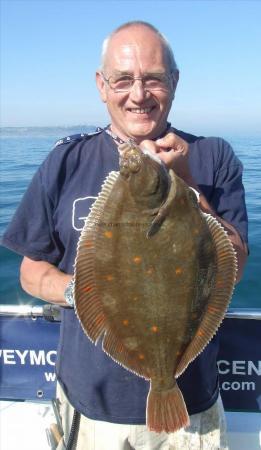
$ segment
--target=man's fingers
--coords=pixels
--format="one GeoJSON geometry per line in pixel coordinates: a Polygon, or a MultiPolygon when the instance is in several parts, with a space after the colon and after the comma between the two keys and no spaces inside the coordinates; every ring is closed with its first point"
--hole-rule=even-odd
{"type": "Polygon", "coordinates": [[[175,144],[177,136],[173,133],[169,133],[162,138],[156,140],[156,143],[160,146],[170,148],[175,144]]]}
{"type": "Polygon", "coordinates": [[[186,148],[187,143],[180,138],[172,132],[167,134],[167,135],[160,139],[156,140],[156,144],[163,148],[167,150],[174,150],[172,151],[183,153],[186,148]]]}
{"type": "Polygon", "coordinates": [[[150,140],[145,140],[140,143],[140,145],[141,149],[146,150],[147,150],[153,153],[157,153],[159,150],[155,142],[150,140]]]}

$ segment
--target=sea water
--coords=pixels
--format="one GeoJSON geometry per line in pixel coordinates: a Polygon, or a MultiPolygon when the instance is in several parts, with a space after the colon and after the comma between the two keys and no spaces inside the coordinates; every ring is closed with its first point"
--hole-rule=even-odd
{"type": "MultiPolygon", "coordinates": [[[[80,132],[89,132],[94,127],[86,127],[66,128],[2,128],[0,137],[1,153],[0,198],[1,203],[0,234],[2,235],[12,217],[17,206],[33,175],[55,143],[59,138],[80,132]]],[[[224,137],[231,143],[236,154],[244,165],[244,182],[249,220],[249,244],[250,254],[242,281],[236,287],[231,306],[234,307],[261,308],[260,298],[261,286],[260,254],[261,250],[261,208],[260,179],[261,161],[260,157],[261,149],[261,138],[251,137],[238,138],[233,135],[224,137]]],[[[0,262],[1,266],[0,277],[0,304],[39,304],[42,302],[24,293],[19,284],[19,267],[21,260],[20,256],[0,246],[0,262]]]]}

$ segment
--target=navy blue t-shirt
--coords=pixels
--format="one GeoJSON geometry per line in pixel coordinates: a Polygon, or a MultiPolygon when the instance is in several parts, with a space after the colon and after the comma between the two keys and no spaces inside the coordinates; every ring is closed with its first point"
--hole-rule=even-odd
{"type": "MultiPolygon", "coordinates": [[[[102,131],[92,135],[76,136],[60,142],[52,151],[36,173],[16,212],[4,236],[3,244],[13,250],[34,260],[43,260],[55,265],[62,271],[73,274],[77,243],[90,207],[100,191],[102,183],[110,171],[119,169],[117,146],[109,135],[102,131]]],[[[57,376],[73,406],[89,418],[117,423],[136,424],[144,424],[146,405],[149,383],[120,366],[102,351],[100,342],[95,346],[84,334],[73,309],[63,307],[57,365],[57,376]]],[[[180,131],[173,130],[190,144],[190,164],[192,176],[215,211],[238,230],[243,240],[247,242],[247,218],[242,181],[242,166],[228,143],[219,138],[199,138],[180,131]]],[[[178,379],[189,413],[193,414],[208,409],[218,397],[218,376],[216,364],[216,358],[218,350],[218,338],[216,335],[205,349],[178,379]]]]}

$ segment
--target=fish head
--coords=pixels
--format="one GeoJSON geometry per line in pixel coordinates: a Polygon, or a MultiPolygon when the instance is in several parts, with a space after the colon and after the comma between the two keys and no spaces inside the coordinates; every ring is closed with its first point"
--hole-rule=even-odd
{"type": "Polygon", "coordinates": [[[147,150],[142,149],[131,140],[119,146],[120,162],[120,174],[125,181],[127,182],[130,193],[136,203],[147,208],[156,208],[164,201],[168,193],[171,181],[166,167],[162,161],[154,154],[147,150]]]}

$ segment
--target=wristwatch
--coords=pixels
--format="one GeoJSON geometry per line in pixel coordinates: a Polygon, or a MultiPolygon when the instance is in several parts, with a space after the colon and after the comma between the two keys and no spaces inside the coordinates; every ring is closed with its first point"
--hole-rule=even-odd
{"type": "Polygon", "coordinates": [[[65,289],[64,294],[64,296],[65,300],[70,307],[74,307],[74,279],[72,278],[69,282],[65,289]]]}

